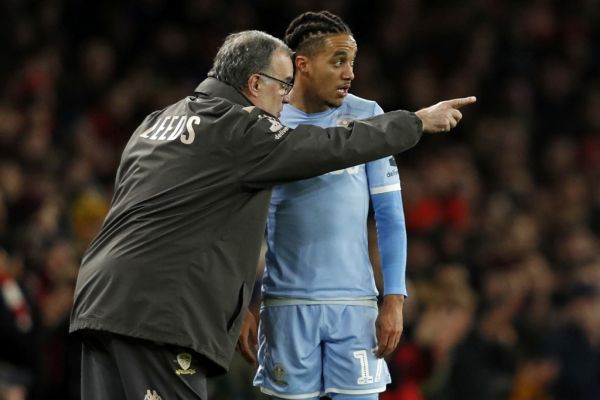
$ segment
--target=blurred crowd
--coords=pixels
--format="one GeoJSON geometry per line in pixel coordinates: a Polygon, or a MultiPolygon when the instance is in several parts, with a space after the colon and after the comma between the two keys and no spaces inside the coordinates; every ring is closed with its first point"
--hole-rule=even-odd
{"type": "MultiPolygon", "coordinates": [[[[74,283],[82,253],[97,231],[110,204],[115,172],[123,145],[145,115],[191,93],[207,73],[215,52],[228,32],[257,28],[281,37],[288,22],[302,11],[327,9],[342,16],[353,30],[359,47],[352,93],[375,100],[385,109],[417,109],[447,98],[476,95],[479,103],[464,109],[464,120],[456,131],[444,137],[424,138],[416,148],[404,154],[399,166],[408,232],[408,297],[404,310],[404,331],[399,349],[389,359],[393,380],[382,400],[507,399],[511,400],[600,399],[600,0],[549,1],[487,0],[276,1],[154,0],[88,2],[73,0],[7,0],[0,2],[0,276],[0,400],[78,399],[79,346],[67,332],[74,283]]],[[[263,399],[250,385],[252,369],[235,360],[231,375],[211,383],[211,399],[263,399]]],[[[373,250],[373,264],[377,270],[378,256],[373,250]]]]}

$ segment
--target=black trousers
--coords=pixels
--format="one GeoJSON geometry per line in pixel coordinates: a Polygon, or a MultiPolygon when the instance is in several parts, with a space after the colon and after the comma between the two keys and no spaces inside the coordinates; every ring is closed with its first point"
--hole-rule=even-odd
{"type": "Polygon", "coordinates": [[[200,364],[201,358],[192,351],[185,348],[101,332],[89,331],[81,335],[82,341],[81,400],[207,400],[206,376],[203,368],[200,364]]]}

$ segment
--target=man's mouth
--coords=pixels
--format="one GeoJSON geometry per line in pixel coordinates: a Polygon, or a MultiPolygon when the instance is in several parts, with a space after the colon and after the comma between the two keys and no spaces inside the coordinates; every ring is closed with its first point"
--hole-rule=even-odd
{"type": "Polygon", "coordinates": [[[336,90],[336,91],[340,96],[344,97],[348,95],[350,87],[350,85],[342,85],[344,86],[339,86],[336,90]]]}

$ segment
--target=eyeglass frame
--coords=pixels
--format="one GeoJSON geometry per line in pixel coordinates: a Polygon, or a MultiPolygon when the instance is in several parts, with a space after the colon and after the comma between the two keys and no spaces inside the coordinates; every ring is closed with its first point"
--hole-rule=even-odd
{"type": "Polygon", "coordinates": [[[271,79],[279,83],[280,85],[280,90],[284,91],[283,92],[282,95],[285,95],[284,96],[289,94],[293,88],[293,82],[287,82],[272,76],[266,73],[262,72],[257,72],[258,75],[271,79]]]}

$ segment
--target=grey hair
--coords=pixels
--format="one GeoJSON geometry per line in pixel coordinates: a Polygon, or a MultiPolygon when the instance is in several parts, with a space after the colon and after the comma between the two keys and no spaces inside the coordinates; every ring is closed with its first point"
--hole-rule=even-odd
{"type": "Polygon", "coordinates": [[[292,53],[289,47],[281,40],[264,32],[255,30],[249,30],[228,35],[214,58],[213,65],[208,74],[209,77],[214,77],[238,89],[242,90],[246,87],[249,77],[253,74],[265,70],[270,66],[273,53],[280,49],[286,52],[291,56],[292,53]]]}

